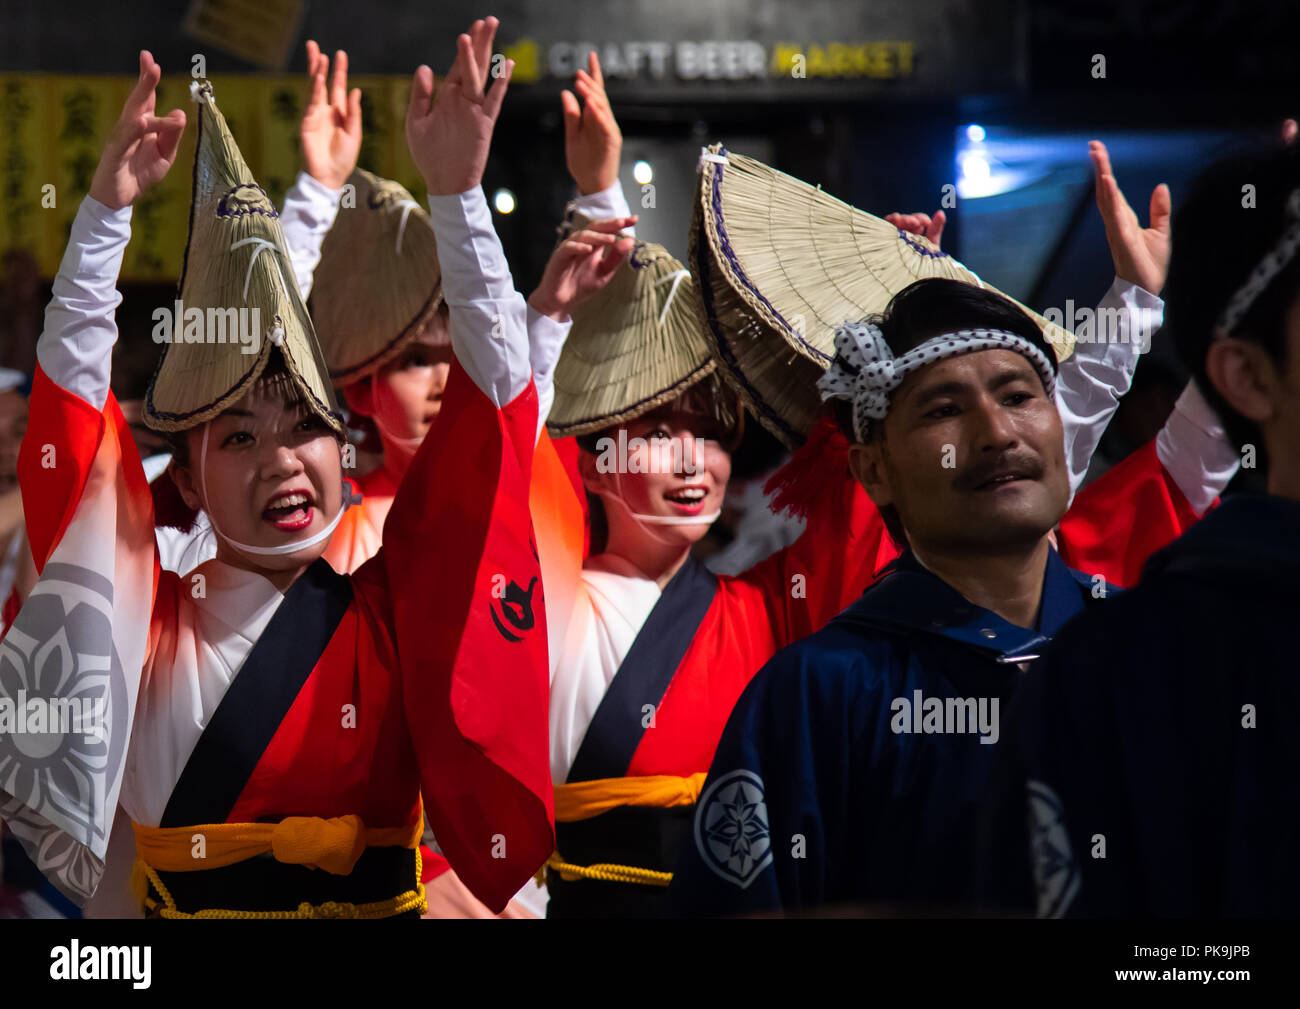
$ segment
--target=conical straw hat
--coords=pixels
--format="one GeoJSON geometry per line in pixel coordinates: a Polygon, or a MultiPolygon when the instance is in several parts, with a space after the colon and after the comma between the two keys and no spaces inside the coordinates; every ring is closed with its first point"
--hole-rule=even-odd
{"type": "Polygon", "coordinates": [[[273,351],[280,352],[294,385],[302,392],[307,405],[341,435],[343,428],[327,371],[294,276],[277,211],[250,172],[215,101],[208,81],[195,81],[190,88],[199,108],[190,226],[178,296],[187,317],[197,308],[205,320],[227,319],[219,330],[210,321],[182,331],[182,319],[174,320],[172,342],[166,344],[145,399],[145,420],[150,427],[165,431],[187,430],[210,420],[245,396],[265,369],[273,351]],[[256,336],[245,344],[231,334],[231,321],[256,336]]]}
{"type": "Polygon", "coordinates": [[[441,279],[433,228],[426,212],[400,184],[357,168],[348,180],[355,188],[355,207],[342,206],[322,245],[321,258],[315,270],[310,301],[311,314],[332,380],[337,385],[348,385],[371,374],[398,355],[431,320],[441,304],[441,279]]]}
{"type": "MultiPolygon", "coordinates": [[[[791,447],[800,443],[811,429],[823,406],[815,383],[834,357],[834,329],[844,322],[883,311],[892,296],[916,280],[932,277],[956,278],[993,291],[963,265],[922,237],[911,234],[756,160],[713,146],[702,153],[688,259],[700,285],[697,307],[726,376],[765,426],[791,447]]],[[[1073,349],[1074,335],[1025,308],[1063,360],[1073,349]]]]}
{"type": "MultiPolygon", "coordinates": [[[[571,329],[554,372],[555,399],[547,424],[552,436],[561,437],[590,433],[638,417],[677,397],[716,369],[710,342],[701,329],[694,307],[694,279],[660,244],[637,241],[631,253],[602,291],[575,310],[571,329]]],[[[586,223],[581,217],[570,219],[573,230],[586,223]]]]}

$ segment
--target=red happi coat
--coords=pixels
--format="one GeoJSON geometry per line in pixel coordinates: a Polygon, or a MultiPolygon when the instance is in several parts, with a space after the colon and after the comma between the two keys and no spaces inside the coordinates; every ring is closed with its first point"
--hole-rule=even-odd
{"type": "MultiPolygon", "coordinates": [[[[222,698],[180,775],[160,827],[207,823],[266,823],[290,817],[357,817],[370,829],[414,827],[422,802],[445,852],[471,891],[498,911],[554,847],[545,715],[546,643],[538,624],[545,616],[526,500],[538,412],[533,386],[500,410],[454,364],[440,417],[415,459],[384,527],[384,549],[348,579],[317,561],[294,583],[222,698]]],[[[123,417],[111,394],[101,413],[38,371],[20,469],[32,551],[44,575],[26,606],[58,594],[59,571],[90,566],[112,586],[112,635],[132,691],[182,668],[205,643],[198,634],[190,585],[157,564],[151,495],[123,417]]],[[[57,829],[100,858],[123,769],[108,768],[108,821],[89,831],[75,823],[7,813],[20,837],[57,829]]],[[[353,900],[344,874],[331,882],[321,869],[294,868],[327,896],[353,900]]],[[[257,894],[225,893],[226,906],[247,907],[257,894]]]]}

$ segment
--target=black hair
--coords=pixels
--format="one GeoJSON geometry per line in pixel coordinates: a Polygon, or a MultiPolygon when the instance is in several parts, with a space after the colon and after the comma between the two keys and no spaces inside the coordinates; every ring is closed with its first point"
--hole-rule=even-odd
{"type": "MultiPolygon", "coordinates": [[[[950,278],[927,278],[912,283],[893,296],[882,313],[869,316],[863,320],[879,327],[894,356],[899,357],[937,335],[963,329],[998,329],[1018,334],[1041,349],[1055,372],[1057,365],[1056,353],[1045,337],[1038,323],[1016,304],[1001,294],[950,278]]],[[[852,423],[852,409],[840,409],[850,404],[835,400],[834,412],[843,432],[850,441],[857,440],[852,423]]],[[[852,372],[854,368],[840,357],[836,365],[852,372]]],[[[873,438],[881,425],[872,425],[867,434],[868,440],[873,438]]]]}
{"type": "MultiPolygon", "coordinates": [[[[1218,319],[1234,295],[1268,255],[1290,223],[1285,211],[1290,194],[1300,186],[1300,150],[1293,146],[1231,156],[1210,167],[1196,181],[1173,222],[1173,245],[1165,295],[1165,326],[1170,330],[1176,349],[1209,404],[1217,411],[1229,438],[1238,451],[1248,443],[1256,446],[1264,468],[1264,447],[1259,428],[1228,405],[1206,374],[1206,360],[1218,319]]],[[[1300,260],[1297,256],[1268,285],[1229,335],[1259,344],[1281,368],[1286,364],[1285,316],[1300,289],[1300,260]]]]}
{"type": "MultiPolygon", "coordinates": [[[[293,387],[292,379],[282,353],[270,354],[264,369],[255,382],[252,388],[261,388],[274,385],[284,388],[288,393],[293,387]]],[[[173,465],[180,468],[186,468],[191,464],[187,437],[195,427],[177,431],[160,432],[173,459],[173,465]]]]}
{"type": "MultiPolygon", "coordinates": [[[[731,392],[718,372],[714,371],[689,387],[675,398],[623,423],[631,423],[645,418],[677,412],[697,415],[717,424],[721,431],[721,442],[728,452],[735,452],[743,434],[743,411],[735,393],[731,392]]],[[[601,440],[612,436],[620,425],[616,424],[600,430],[576,436],[575,440],[581,449],[590,454],[599,455],[601,440]]]]}
{"type": "MultiPolygon", "coordinates": [[[[878,325],[895,358],[901,356],[934,336],[962,329],[1000,329],[1022,336],[1043,351],[1055,372],[1057,365],[1056,354],[1037,322],[1022,309],[1003,295],[951,278],[927,278],[912,283],[893,296],[882,313],[869,316],[862,321],[878,325]]],[[[850,401],[838,399],[829,402],[832,415],[841,431],[850,442],[858,441],[853,422],[853,407],[850,401]]],[[[893,506],[881,506],[879,510],[890,534],[898,544],[906,543],[905,532],[893,506]]],[[[883,424],[870,424],[864,435],[868,442],[882,435],[883,424]]],[[[840,357],[837,367],[853,368],[840,357]]]]}

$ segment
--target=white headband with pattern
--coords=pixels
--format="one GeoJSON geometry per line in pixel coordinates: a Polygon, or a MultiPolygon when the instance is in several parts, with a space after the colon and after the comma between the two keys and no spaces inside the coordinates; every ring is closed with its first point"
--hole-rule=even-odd
{"type": "Polygon", "coordinates": [[[864,441],[870,420],[882,420],[888,413],[890,395],[910,373],[936,361],[977,351],[1001,349],[1020,353],[1034,365],[1050,398],[1054,393],[1055,373],[1047,356],[1038,346],[1019,334],[1007,330],[978,328],[943,333],[928,340],[896,358],[878,325],[867,321],[848,321],[837,328],[835,338],[836,355],[830,367],[817,383],[823,400],[844,399],[853,403],[853,427],[858,441],[864,441]]]}
{"type": "Polygon", "coordinates": [[[1214,334],[1215,340],[1227,338],[1240,323],[1260,295],[1295,256],[1300,244],[1300,188],[1292,191],[1285,206],[1285,217],[1291,221],[1274,247],[1260,262],[1252,272],[1243,286],[1236,291],[1216,323],[1214,334]]]}

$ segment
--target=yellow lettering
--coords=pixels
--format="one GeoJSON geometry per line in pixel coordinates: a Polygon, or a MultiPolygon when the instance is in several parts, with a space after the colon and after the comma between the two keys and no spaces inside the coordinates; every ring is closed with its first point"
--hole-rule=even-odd
{"type": "Polygon", "coordinates": [[[831,43],[828,47],[828,54],[833,76],[840,77],[852,75],[852,58],[850,52],[850,48],[842,43],[831,43]]]}
{"type": "Polygon", "coordinates": [[[774,75],[785,76],[791,71],[797,56],[801,55],[801,50],[799,46],[785,43],[779,43],[773,47],[770,72],[774,75]]]}
{"type": "Polygon", "coordinates": [[[900,76],[910,75],[912,71],[913,47],[913,43],[909,42],[901,42],[896,44],[898,71],[900,76]]]}

